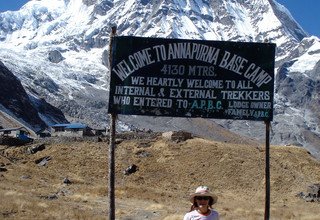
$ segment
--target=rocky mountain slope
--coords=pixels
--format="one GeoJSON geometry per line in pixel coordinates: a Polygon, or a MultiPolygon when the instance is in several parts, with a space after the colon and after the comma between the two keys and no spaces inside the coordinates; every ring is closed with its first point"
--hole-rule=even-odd
{"type": "Polygon", "coordinates": [[[35,97],[29,97],[18,79],[6,68],[2,62],[0,62],[0,86],[1,90],[0,97],[0,111],[2,116],[0,121],[3,127],[17,127],[24,126],[33,131],[38,131],[47,127],[47,125],[45,122],[52,124],[57,120],[62,121],[66,121],[66,120],[62,112],[49,104],[44,100],[40,100],[35,97]],[[6,123],[4,120],[1,119],[6,119],[6,123]]]}
{"type": "MultiPolygon", "coordinates": [[[[225,0],[212,0],[208,1],[192,0],[157,1],[153,0],[126,1],[96,0],[42,0],[38,1],[30,1],[18,11],[0,13],[0,59],[21,81],[27,92],[42,98],[59,109],[72,121],[81,121],[95,127],[108,126],[107,108],[109,73],[107,61],[110,25],[118,25],[118,35],[129,35],[151,37],[180,38],[210,40],[261,42],[266,40],[277,44],[274,120],[272,124],[272,143],[283,144],[294,144],[305,147],[316,156],[320,157],[319,143],[320,139],[319,116],[319,74],[320,44],[319,39],[308,35],[285,8],[274,0],[237,1],[225,0]]],[[[239,121],[207,120],[211,123],[218,123],[225,127],[242,135],[264,140],[264,131],[262,123],[239,121]]],[[[141,128],[152,128],[167,129],[156,124],[159,120],[168,127],[181,128],[189,119],[182,121],[170,118],[150,120],[144,117],[120,116],[120,120],[126,127],[137,126],[141,128]]],[[[191,132],[196,130],[190,126],[191,132]]],[[[214,136],[213,132],[207,136],[214,136]]]]}

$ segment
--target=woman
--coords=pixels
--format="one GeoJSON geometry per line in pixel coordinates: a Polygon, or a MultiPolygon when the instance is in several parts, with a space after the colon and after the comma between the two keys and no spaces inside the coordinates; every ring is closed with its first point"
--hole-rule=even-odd
{"type": "Polygon", "coordinates": [[[208,187],[206,186],[199,186],[194,193],[190,195],[190,200],[192,204],[190,212],[189,212],[185,215],[183,220],[218,220],[219,216],[218,212],[213,209],[212,210],[212,205],[216,203],[217,201],[217,196],[211,193],[210,192],[208,187]]]}

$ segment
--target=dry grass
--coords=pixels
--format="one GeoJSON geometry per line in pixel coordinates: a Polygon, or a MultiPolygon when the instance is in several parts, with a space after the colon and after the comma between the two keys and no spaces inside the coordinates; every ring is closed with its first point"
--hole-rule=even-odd
{"type": "MultiPolygon", "coordinates": [[[[265,194],[264,183],[264,145],[259,147],[254,146],[223,143],[196,138],[184,142],[176,143],[158,137],[154,139],[137,139],[125,140],[118,144],[116,150],[116,215],[117,219],[137,220],[146,219],[172,220],[181,219],[190,206],[187,198],[197,185],[204,184],[215,190],[219,197],[218,202],[215,206],[223,219],[263,219],[265,194]],[[135,173],[130,175],[124,175],[123,171],[131,164],[137,165],[139,170],[135,173]]],[[[47,144],[45,150],[30,155],[26,153],[26,147],[14,148],[0,147],[0,164],[6,168],[7,172],[0,172],[0,219],[106,219],[108,215],[108,143],[78,142],[60,144],[47,144]],[[46,166],[38,166],[34,161],[47,156],[52,157],[46,166]],[[67,176],[72,184],[64,184],[63,181],[67,176]]],[[[303,220],[319,219],[320,203],[307,203],[296,196],[300,192],[304,192],[309,184],[320,183],[320,162],[314,159],[302,148],[291,147],[271,146],[271,219],[299,219],[303,220]]]]}

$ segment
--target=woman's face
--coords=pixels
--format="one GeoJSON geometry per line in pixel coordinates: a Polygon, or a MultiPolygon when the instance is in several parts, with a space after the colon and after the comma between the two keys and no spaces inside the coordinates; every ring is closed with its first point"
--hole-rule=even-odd
{"type": "Polygon", "coordinates": [[[210,197],[206,196],[199,196],[195,197],[195,200],[199,208],[204,207],[208,207],[209,205],[209,201],[210,197]]]}

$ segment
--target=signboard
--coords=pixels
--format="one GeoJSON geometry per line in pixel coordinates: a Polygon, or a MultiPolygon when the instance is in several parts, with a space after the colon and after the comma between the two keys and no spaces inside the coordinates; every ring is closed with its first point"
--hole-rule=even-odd
{"type": "Polygon", "coordinates": [[[273,120],[274,66],[275,44],[267,43],[258,43],[192,40],[134,37],[128,36],[114,37],[112,44],[112,52],[109,107],[108,112],[117,114],[184,117],[194,117],[269,121],[273,120]]]}

